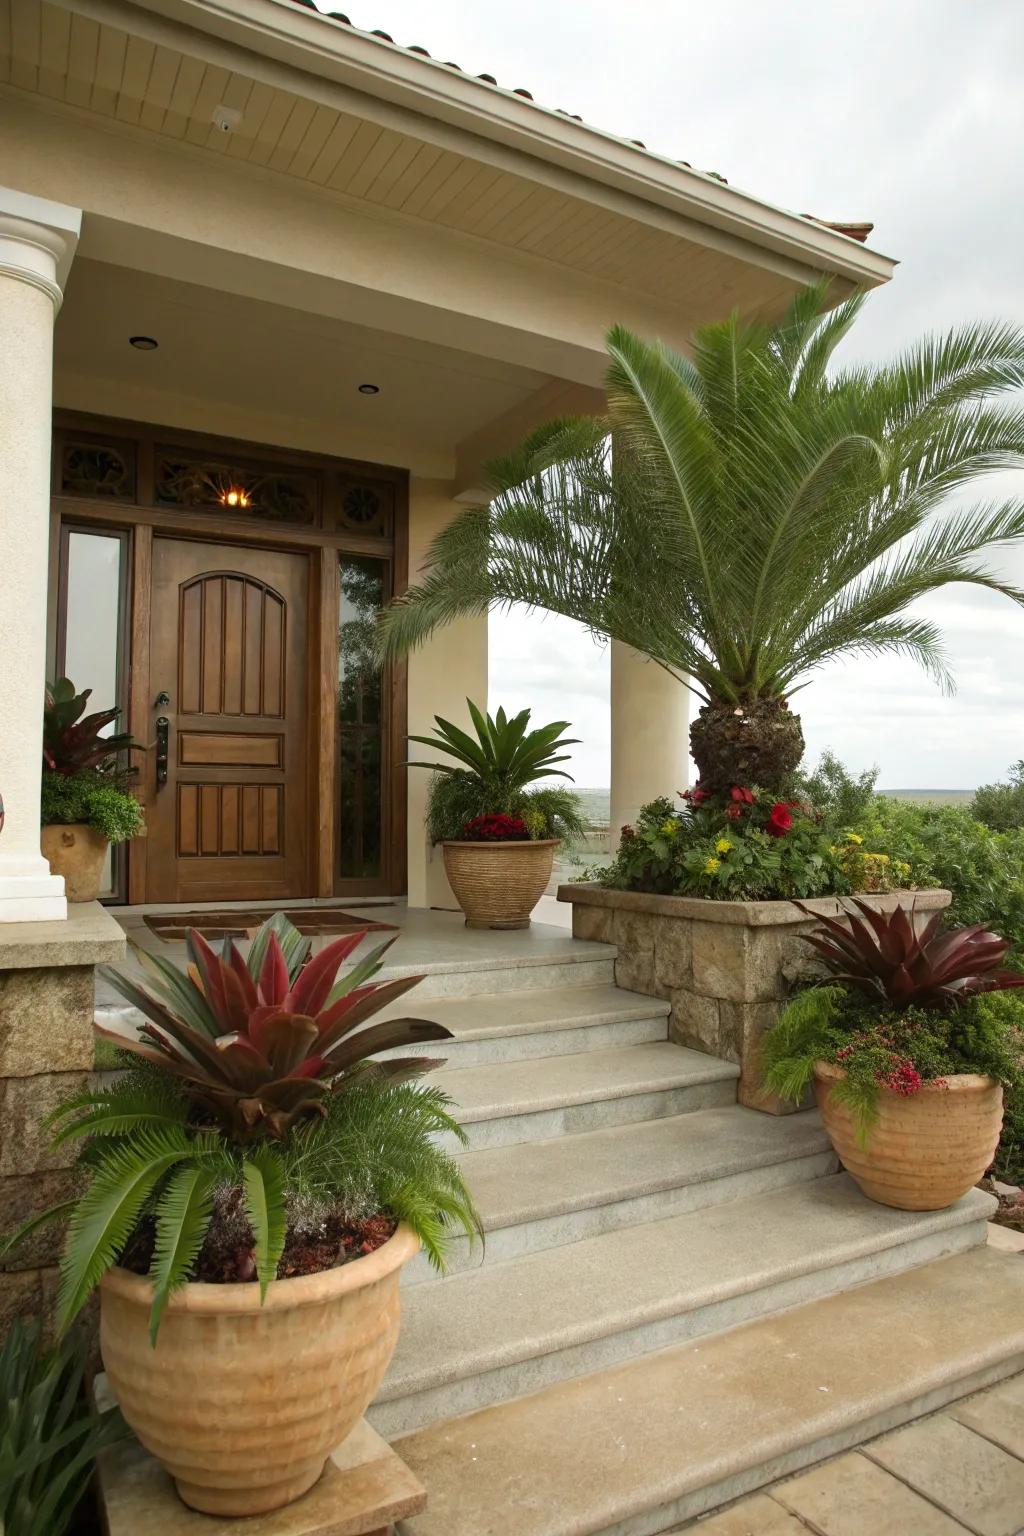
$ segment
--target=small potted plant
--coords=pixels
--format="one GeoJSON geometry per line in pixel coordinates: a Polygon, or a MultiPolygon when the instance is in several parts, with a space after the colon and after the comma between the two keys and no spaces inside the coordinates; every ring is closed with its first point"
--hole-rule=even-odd
{"type": "Polygon", "coordinates": [[[882,912],[857,899],[858,912],[840,920],[819,916],[820,930],[802,937],[816,950],[826,977],[795,995],[765,1038],[762,1057],[767,1088],[781,1097],[800,1101],[812,1084],[826,1130],[844,1166],[865,1193],[880,1203],[910,1211],[946,1208],[973,1186],[993,1161],[1002,1125],[1003,1085],[1014,1083],[1019,1070],[1012,1044],[1012,1029],[1024,1020],[1023,988],[1024,974],[1002,967],[1009,943],[980,925],[946,930],[938,913],[921,926],[911,907],[882,912]]]}
{"type": "Polygon", "coordinates": [[[529,732],[529,709],[509,719],[501,707],[494,718],[466,699],[476,737],[435,715],[437,729],[433,736],[414,736],[409,739],[449,755],[456,763],[409,763],[434,771],[428,799],[427,826],[432,842],[441,844],[448,880],[471,928],[521,929],[529,926],[530,915],[550,880],[556,846],[578,840],[585,832],[577,797],[564,786],[539,786],[540,779],[571,777],[553,765],[568,760],[559,750],[576,743],[562,734],[570,723],[560,720],[529,732]]]}
{"type": "Polygon", "coordinates": [[[98,1285],[101,1305],[100,1343],[107,1376],[125,1418],[142,1442],[169,1470],[185,1503],[209,1514],[244,1516],[282,1507],[308,1490],[375,1394],[398,1338],[400,1267],[422,1246],[439,1266],[453,1226],[475,1235],[479,1223],[456,1161],[436,1143],[439,1132],[464,1139],[441,1092],[411,1081],[438,1062],[417,1058],[369,1059],[377,1053],[450,1036],[442,1025],[403,1017],[359,1027],[423,978],[374,981],[389,939],[338,979],[339,967],[367,935],[346,935],[311,955],[311,942],[278,913],[253,935],[245,958],[229,937],[218,954],[192,930],[187,973],[160,955],[138,955],[153,981],[149,988],[118,970],[104,974],[147,1018],[132,1037],[97,1030],[124,1050],[126,1069],[109,1087],[94,1088],[61,1104],[51,1117],[56,1140],[83,1139],[79,1198],[26,1223],[9,1246],[54,1216],[70,1216],[61,1266],[58,1325],[65,1329],[98,1285]]]}
{"type": "Polygon", "coordinates": [[[141,806],[127,788],[135,771],[122,765],[122,755],[134,745],[128,733],[102,735],[103,730],[116,722],[121,712],[117,707],[84,715],[92,690],[77,693],[70,680],[64,677],[45,689],[41,808],[41,849],[53,873],[63,876],[69,902],[93,901],[99,893],[108,846],[138,836],[145,830],[141,806]]]}

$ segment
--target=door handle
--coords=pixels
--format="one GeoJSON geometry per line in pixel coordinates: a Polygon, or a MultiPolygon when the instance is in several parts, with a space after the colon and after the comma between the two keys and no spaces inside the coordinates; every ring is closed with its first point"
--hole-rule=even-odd
{"type": "Polygon", "coordinates": [[[168,778],[169,730],[169,720],[167,716],[160,716],[156,721],[156,783],[158,787],[166,783],[168,778]]]}

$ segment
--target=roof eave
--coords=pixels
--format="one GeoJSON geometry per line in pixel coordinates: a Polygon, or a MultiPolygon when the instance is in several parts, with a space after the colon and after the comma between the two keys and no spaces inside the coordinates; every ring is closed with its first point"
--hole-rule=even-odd
{"type": "MultiPolygon", "coordinates": [[[[859,286],[873,287],[890,279],[897,261],[850,237],[764,201],[744,191],[504,89],[285,0],[144,0],[144,8],[233,44],[430,119],[438,119],[478,139],[485,138],[619,192],[799,262],[816,271],[838,275],[859,286]]],[[[89,10],[103,9],[103,0],[87,2],[89,10]]]]}

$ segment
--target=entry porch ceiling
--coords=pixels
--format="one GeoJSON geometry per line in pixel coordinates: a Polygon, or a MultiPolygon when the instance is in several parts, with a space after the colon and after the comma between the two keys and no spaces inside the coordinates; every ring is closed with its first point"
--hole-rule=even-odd
{"type": "MultiPolygon", "coordinates": [[[[460,127],[342,83],[344,52],[367,47],[367,38],[353,40],[340,25],[267,0],[249,10],[261,23],[264,52],[200,30],[207,7],[173,0],[140,8],[118,0],[0,0],[0,82],[93,120],[282,177],[324,196],[405,225],[431,224],[676,306],[691,324],[737,307],[749,312],[778,310],[795,286],[822,269],[844,274],[836,286],[837,298],[858,280],[869,285],[887,278],[892,265],[849,240],[804,224],[804,246],[784,254],[777,234],[760,246],[706,224],[558,167],[460,127]],[[314,38],[324,55],[322,76],[284,61],[285,46],[270,47],[272,22],[285,40],[314,38]],[[222,106],[241,114],[237,129],[227,134],[212,123],[215,109],[222,106]]],[[[226,35],[228,13],[242,26],[239,7],[220,6],[217,29],[226,35]]],[[[698,176],[708,197],[726,193],[698,176]]],[[[441,68],[413,59],[416,68],[441,68]]]]}
{"type": "Polygon", "coordinates": [[[55,337],[55,394],[57,403],[70,408],[210,431],[409,467],[417,472],[451,478],[457,446],[498,419],[518,412],[551,383],[545,374],[390,333],[79,257],[73,265],[55,337]],[[128,340],[139,333],[159,342],[156,351],[139,351],[128,340]],[[363,383],[378,385],[379,395],[360,394],[363,383]]]}

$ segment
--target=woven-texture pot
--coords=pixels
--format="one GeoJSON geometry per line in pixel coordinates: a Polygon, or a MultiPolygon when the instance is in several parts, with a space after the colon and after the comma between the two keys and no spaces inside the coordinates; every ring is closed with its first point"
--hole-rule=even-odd
{"type": "Polygon", "coordinates": [[[834,1098],[833,1087],[846,1073],[835,1065],[819,1062],[815,1066],[814,1089],[823,1124],[843,1165],[866,1195],[882,1204],[904,1210],[938,1210],[950,1206],[978,1182],[992,1162],[999,1141],[1003,1112],[1002,1086],[989,1076],[970,1074],[951,1075],[942,1086],[926,1082],[919,1091],[905,1098],[886,1088],[878,1089],[878,1118],[864,1147],[859,1146],[850,1110],[834,1098]]]}
{"type": "Polygon", "coordinates": [[[551,877],[555,849],[559,843],[555,840],[495,842],[445,841],[442,845],[445,868],[451,888],[465,914],[467,927],[473,928],[521,929],[529,926],[530,914],[542,895],[551,877]]]}
{"type": "Polygon", "coordinates": [[[108,845],[107,840],[97,831],[85,823],[59,824],[45,825],[41,831],[41,852],[49,863],[52,874],[64,876],[66,898],[70,903],[96,900],[99,892],[108,845]]]}
{"type": "Polygon", "coordinates": [[[271,1282],[261,1307],[258,1284],[189,1283],[170,1298],[154,1349],[149,1340],[150,1281],[120,1268],[110,1269],[101,1282],[100,1346],[108,1379],[126,1420],[142,1443],[169,1471],[184,1502],[198,1511],[225,1516],[247,1516],[280,1508],[301,1496],[318,1480],[327,1459],[355,1426],[375,1394],[393,1353],[400,1323],[399,1281],[401,1266],[418,1251],[419,1239],[403,1224],[389,1241],[370,1255],[333,1270],[271,1282]]]}

